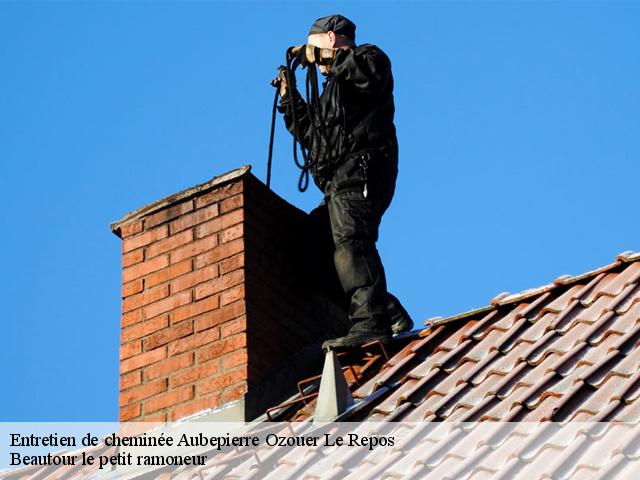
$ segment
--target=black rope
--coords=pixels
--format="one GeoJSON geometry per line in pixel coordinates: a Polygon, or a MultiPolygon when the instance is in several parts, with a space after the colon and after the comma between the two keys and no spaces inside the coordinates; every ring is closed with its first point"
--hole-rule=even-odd
{"type": "Polygon", "coordinates": [[[271,174],[272,168],[273,149],[275,129],[276,114],[278,97],[279,92],[277,87],[276,89],[273,103],[270,134],[269,147],[267,167],[267,175],[266,186],[270,189],[271,174]]]}
{"type": "MultiPolygon", "coordinates": [[[[309,172],[312,166],[312,161],[308,151],[302,143],[297,140],[304,138],[300,131],[300,124],[297,117],[298,98],[297,91],[295,87],[295,70],[298,63],[290,47],[286,54],[286,67],[287,87],[289,90],[290,104],[290,108],[294,133],[292,146],[293,152],[294,163],[301,171],[298,183],[298,190],[303,193],[308,188],[309,180],[309,172]],[[298,154],[298,142],[303,159],[302,163],[299,161],[298,154]]],[[[310,129],[309,145],[313,145],[314,129],[310,129]]],[[[309,115],[309,97],[307,91],[307,112],[309,115]]],[[[311,70],[316,70],[312,67],[308,67],[307,77],[308,79],[311,70]]],[[[313,117],[309,116],[311,122],[313,117]]]]}
{"type": "MultiPolygon", "coordinates": [[[[289,106],[294,134],[293,139],[293,155],[294,163],[301,171],[298,183],[299,192],[304,192],[308,188],[310,170],[317,168],[317,159],[313,158],[318,156],[319,152],[312,152],[297,139],[304,139],[300,131],[301,127],[297,117],[297,111],[299,96],[295,87],[295,71],[299,63],[289,47],[286,54],[285,74],[290,101],[289,106]],[[303,157],[301,162],[298,156],[298,144],[303,157]]],[[[309,131],[308,145],[313,147],[318,134],[323,145],[327,147],[328,143],[323,116],[320,108],[317,72],[314,65],[308,66],[305,84],[306,104],[307,115],[312,127],[309,131]]],[[[276,91],[273,104],[267,168],[267,185],[270,189],[274,137],[277,103],[279,84],[274,84],[276,91]]]]}

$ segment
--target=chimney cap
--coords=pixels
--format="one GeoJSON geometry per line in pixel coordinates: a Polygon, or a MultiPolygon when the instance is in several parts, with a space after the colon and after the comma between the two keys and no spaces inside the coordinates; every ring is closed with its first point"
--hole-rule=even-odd
{"type": "Polygon", "coordinates": [[[205,182],[168,196],[137,209],[128,213],[119,220],[111,223],[110,227],[112,232],[120,237],[119,232],[122,226],[143,216],[145,216],[167,207],[184,199],[218,187],[223,184],[238,179],[252,170],[249,164],[214,177],[205,182]]]}

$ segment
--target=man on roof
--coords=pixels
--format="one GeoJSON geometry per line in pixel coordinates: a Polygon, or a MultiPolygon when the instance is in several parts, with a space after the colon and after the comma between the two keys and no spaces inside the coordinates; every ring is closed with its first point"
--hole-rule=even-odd
{"type": "Polygon", "coordinates": [[[347,349],[376,340],[388,341],[392,334],[412,330],[413,322],[396,297],[388,293],[384,269],[376,247],[380,222],[393,197],[398,169],[398,148],[394,119],[393,79],[390,60],[380,48],[370,44],[355,45],[355,24],[341,15],[332,15],[317,19],[311,27],[306,44],[292,49],[301,65],[307,68],[319,68],[325,79],[319,101],[320,119],[310,119],[306,104],[294,85],[287,85],[286,76],[281,71],[280,81],[281,111],[287,128],[309,152],[314,166],[312,173],[315,184],[324,194],[323,203],[309,214],[312,218],[325,223],[333,238],[335,268],[349,303],[348,315],[353,325],[345,336],[325,341],[322,349],[347,349]],[[293,123],[295,113],[297,128],[293,123]]]}

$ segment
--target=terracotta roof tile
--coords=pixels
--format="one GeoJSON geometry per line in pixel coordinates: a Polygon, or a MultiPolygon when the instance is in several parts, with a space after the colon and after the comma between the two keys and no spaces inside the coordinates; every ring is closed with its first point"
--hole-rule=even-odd
{"type": "Polygon", "coordinates": [[[619,314],[616,319],[616,322],[609,328],[613,331],[623,334],[627,332],[637,324],[640,320],[640,302],[636,302],[627,310],[623,313],[618,312],[619,314]]]}
{"type": "Polygon", "coordinates": [[[460,329],[456,331],[452,334],[446,339],[440,342],[436,348],[436,352],[441,350],[450,351],[455,350],[461,344],[468,342],[466,333],[472,328],[476,321],[472,320],[460,327],[460,329]]]}
{"type": "Polygon", "coordinates": [[[392,412],[402,403],[407,400],[407,396],[415,392],[416,385],[418,385],[418,381],[413,379],[408,379],[384,401],[375,407],[375,411],[388,414],[392,412]]]}
{"type": "Polygon", "coordinates": [[[443,363],[443,359],[449,352],[441,350],[430,356],[428,361],[424,360],[416,365],[417,364],[412,365],[411,370],[406,373],[408,377],[412,378],[421,379],[425,377],[430,374],[432,370],[443,363]]]}
{"type": "Polygon", "coordinates": [[[640,371],[636,371],[628,380],[628,382],[624,391],[619,398],[626,404],[629,404],[633,402],[637,401],[640,396],[640,371]]]}
{"type": "Polygon", "coordinates": [[[543,478],[550,477],[551,466],[553,462],[564,449],[564,446],[549,446],[536,453],[535,457],[535,461],[531,461],[522,463],[517,475],[511,478],[518,479],[543,478]]]}
{"type": "MultiPolygon", "coordinates": [[[[489,352],[490,353],[480,361],[474,364],[473,368],[464,374],[463,380],[473,385],[477,385],[484,381],[487,375],[492,374],[491,369],[496,359],[507,358],[496,349],[489,352]]],[[[504,367],[505,373],[511,370],[510,365],[505,365],[504,367]]],[[[499,371],[503,371],[500,368],[495,368],[499,371]]]]}
{"type": "Polygon", "coordinates": [[[582,293],[584,286],[579,284],[576,284],[571,287],[561,294],[559,295],[542,308],[541,312],[542,314],[550,312],[558,314],[568,309],[571,304],[575,303],[582,293]]]}
{"type": "Polygon", "coordinates": [[[620,295],[625,288],[632,284],[636,284],[639,278],[638,273],[638,266],[633,262],[623,264],[623,267],[614,272],[608,274],[606,285],[603,281],[599,289],[604,294],[614,297],[620,295]]]}
{"type": "Polygon", "coordinates": [[[496,329],[491,329],[480,341],[470,340],[470,348],[464,355],[462,359],[465,360],[470,360],[476,363],[484,361],[486,357],[491,355],[495,351],[497,351],[497,346],[506,333],[496,329]]]}
{"type": "Polygon", "coordinates": [[[461,404],[457,404],[451,411],[449,415],[447,416],[446,420],[449,422],[461,422],[466,413],[470,410],[470,407],[461,404]]]}
{"type": "Polygon", "coordinates": [[[558,317],[553,313],[549,312],[531,321],[524,323],[524,327],[520,333],[515,339],[515,342],[533,344],[539,341],[552,327],[552,321],[558,317]]]}
{"type": "Polygon", "coordinates": [[[529,305],[524,303],[516,306],[516,307],[509,311],[499,319],[491,322],[490,328],[491,330],[496,329],[504,332],[510,330],[513,326],[516,321],[523,317],[522,311],[529,305]]]}
{"type": "Polygon", "coordinates": [[[617,396],[619,398],[621,394],[622,394],[627,383],[627,379],[619,376],[611,376],[602,384],[597,389],[593,389],[592,392],[577,409],[577,411],[585,411],[595,415],[606,408],[611,401],[617,396]]]}
{"type": "Polygon", "coordinates": [[[621,303],[617,305],[616,310],[617,314],[623,314],[638,303],[640,300],[640,283],[638,283],[630,294],[621,303]]]}
{"type": "Polygon", "coordinates": [[[583,302],[580,302],[583,309],[576,315],[576,319],[587,324],[595,323],[607,310],[607,309],[611,304],[612,297],[605,296],[601,296],[591,304],[587,304],[583,302]]]}

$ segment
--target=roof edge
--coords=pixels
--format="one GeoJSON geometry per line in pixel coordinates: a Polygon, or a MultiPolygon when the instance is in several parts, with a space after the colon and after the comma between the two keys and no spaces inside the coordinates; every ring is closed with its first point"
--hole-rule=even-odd
{"type": "Polygon", "coordinates": [[[120,219],[110,224],[110,228],[113,233],[117,235],[122,226],[143,216],[148,215],[180,201],[186,198],[214,188],[226,183],[237,179],[247,174],[251,169],[251,165],[249,164],[214,177],[203,183],[185,189],[181,191],[167,196],[130,212],[125,215],[120,219]]]}
{"type": "Polygon", "coordinates": [[[503,292],[494,297],[487,306],[466,311],[462,313],[447,317],[433,317],[426,320],[425,326],[435,326],[462,320],[488,312],[499,307],[520,302],[527,299],[538,296],[553,290],[561,286],[568,286],[583,280],[591,278],[615,268],[626,263],[632,263],[640,260],[640,252],[636,252],[629,250],[617,255],[614,262],[604,266],[575,276],[567,275],[562,275],[558,277],[551,283],[534,288],[511,294],[507,292],[503,292]]]}
{"type": "Polygon", "coordinates": [[[425,322],[425,326],[430,327],[435,327],[444,324],[466,319],[473,316],[493,310],[496,307],[493,305],[489,305],[483,307],[469,310],[452,316],[446,317],[439,316],[430,318],[425,322]]]}

